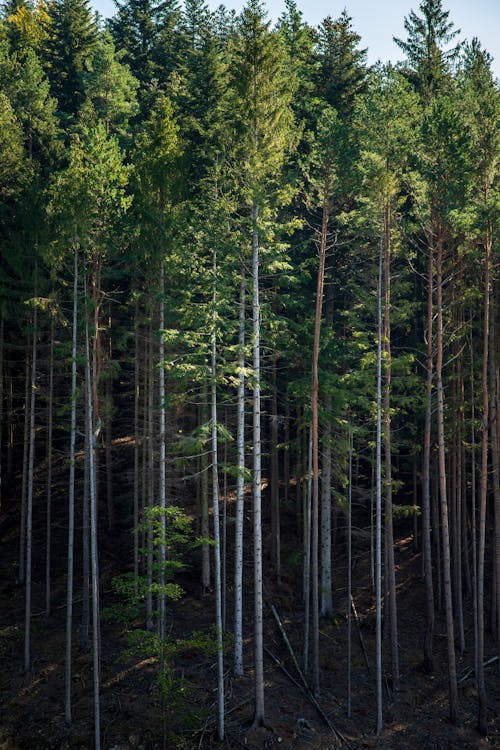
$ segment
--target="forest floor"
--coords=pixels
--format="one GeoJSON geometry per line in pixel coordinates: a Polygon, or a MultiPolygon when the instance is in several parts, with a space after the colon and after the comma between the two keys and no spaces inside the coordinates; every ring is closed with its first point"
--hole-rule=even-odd
{"type": "MultiPolygon", "coordinates": [[[[300,681],[269,606],[276,606],[298,659],[302,663],[303,611],[300,601],[301,570],[297,555],[285,548],[282,582],[278,587],[267,570],[265,594],[265,664],[266,728],[250,731],[253,707],[252,585],[245,587],[245,677],[233,678],[231,671],[231,646],[229,641],[226,658],[226,737],[224,743],[217,741],[215,729],[216,685],[215,655],[202,655],[197,648],[186,648],[170,658],[173,676],[185,680],[162,701],[156,687],[157,663],[146,654],[128,656],[125,627],[108,621],[102,624],[102,750],[133,750],[227,748],[306,750],[312,748],[331,750],[341,745],[299,685],[300,681]],[[294,681],[287,676],[270,654],[286,669],[294,681]]],[[[375,734],[374,656],[375,615],[369,564],[369,550],[360,546],[355,556],[353,593],[361,627],[352,622],[352,718],[346,719],[347,659],[345,602],[346,561],[341,547],[335,566],[335,600],[337,617],[320,621],[321,707],[352,749],[379,748],[386,750],[455,750],[500,748],[500,681],[494,663],[486,669],[489,715],[489,736],[481,739],[476,730],[477,698],[471,667],[474,659],[471,601],[465,601],[466,653],[457,656],[461,710],[459,726],[449,724],[444,614],[438,615],[435,632],[436,672],[430,676],[422,672],[422,640],[425,622],[425,594],[421,579],[421,561],[410,537],[399,538],[396,547],[401,678],[401,690],[394,696],[388,679],[384,680],[384,730],[378,738],[375,734]],[[367,667],[358,634],[361,633],[368,657],[367,667]]],[[[27,676],[22,670],[24,616],[24,589],[16,584],[17,535],[13,520],[3,511],[0,544],[0,750],[90,750],[93,746],[92,658],[78,650],[76,632],[73,650],[73,725],[69,730],[64,723],[65,588],[64,523],[56,531],[52,615],[43,614],[43,560],[35,552],[32,631],[32,671],[27,676]]],[[[193,631],[209,631],[214,619],[214,594],[202,595],[195,564],[179,578],[186,594],[169,608],[169,633],[172,639],[188,637],[193,631]]],[[[126,550],[130,557],[131,533],[123,531],[110,538],[103,535],[100,555],[102,608],[116,600],[111,584],[112,577],[131,566],[117,551],[126,550]]],[[[232,586],[228,585],[227,622],[231,630],[232,586]]],[[[35,534],[35,547],[43,555],[42,530],[35,534]]],[[[487,635],[486,657],[493,657],[493,640],[487,635]]],[[[78,623],[81,603],[76,599],[75,618],[78,623]]],[[[385,643],[385,665],[388,675],[388,649],[385,643]]],[[[251,566],[246,571],[246,580],[252,581],[251,566]]]]}

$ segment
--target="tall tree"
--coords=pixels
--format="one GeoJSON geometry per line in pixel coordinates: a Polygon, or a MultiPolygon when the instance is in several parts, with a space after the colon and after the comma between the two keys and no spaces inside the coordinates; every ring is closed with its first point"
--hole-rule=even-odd
{"type": "Polygon", "coordinates": [[[47,5],[47,36],[43,44],[43,56],[53,95],[57,99],[59,115],[64,126],[72,123],[77,112],[84,100],[83,72],[87,61],[91,59],[98,40],[98,29],[96,20],[91,10],[89,0],[51,0],[47,5]]]}
{"type": "Polygon", "coordinates": [[[262,539],[261,520],[261,378],[260,371],[261,357],[260,338],[261,328],[260,285],[259,280],[261,223],[273,202],[272,183],[279,175],[291,133],[292,117],[290,106],[292,81],[286,79],[285,54],[280,36],[270,30],[263,8],[259,0],[249,0],[240,17],[233,52],[234,87],[236,96],[235,125],[239,139],[237,155],[241,160],[242,190],[246,207],[250,212],[250,231],[252,252],[253,390],[253,522],[254,534],[255,708],[254,725],[261,726],[265,720],[264,697],[263,646],[262,539]]]}

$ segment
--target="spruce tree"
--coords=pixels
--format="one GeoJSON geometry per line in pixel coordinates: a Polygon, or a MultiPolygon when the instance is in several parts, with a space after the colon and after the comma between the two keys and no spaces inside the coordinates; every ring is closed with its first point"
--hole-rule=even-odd
{"type": "Polygon", "coordinates": [[[43,57],[50,83],[52,95],[57,99],[58,110],[62,123],[66,126],[71,123],[84,100],[83,72],[87,62],[91,59],[98,40],[98,31],[97,22],[92,12],[89,0],[50,0],[47,6],[47,36],[43,45],[43,57]]]}

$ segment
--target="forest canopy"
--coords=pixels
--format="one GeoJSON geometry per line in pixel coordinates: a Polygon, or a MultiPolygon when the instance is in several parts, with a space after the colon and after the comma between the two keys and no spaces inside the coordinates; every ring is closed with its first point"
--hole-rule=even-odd
{"type": "Polygon", "coordinates": [[[488,50],[457,28],[441,0],[423,0],[405,19],[405,37],[396,39],[403,62],[372,65],[347,9],[312,28],[292,0],[273,24],[261,0],[249,0],[240,14],[221,6],[213,12],[202,0],[115,0],[115,15],[105,22],[85,0],[6,0],[0,15],[0,484],[3,571],[0,652],[10,636],[8,597],[23,597],[18,639],[9,651],[12,664],[35,681],[44,663],[53,662],[61,684],[52,688],[50,734],[35,741],[35,719],[21,731],[23,708],[12,709],[22,683],[4,699],[5,729],[32,750],[67,736],[72,746],[108,747],[111,686],[123,668],[110,655],[117,643],[138,669],[146,657],[155,676],[153,698],[139,681],[132,688],[156,718],[146,740],[139,716],[128,747],[222,747],[224,736],[242,737],[242,723],[227,728],[234,679],[245,697],[255,744],[277,738],[278,709],[266,710],[266,676],[272,668],[312,707],[337,746],[361,747],[361,732],[387,732],[387,712],[397,721],[401,693],[412,684],[405,628],[412,631],[423,675],[441,675],[448,703],[440,716],[500,740],[498,682],[500,638],[500,471],[499,246],[499,89],[488,50]],[[205,686],[186,699],[186,654],[203,666],[205,686]],[[418,628],[400,610],[412,579],[417,591],[418,628]],[[47,629],[61,634],[49,657],[38,654],[47,629]],[[79,670],[89,687],[81,701],[73,665],[88,652],[89,658],[79,670]],[[370,706],[369,728],[352,717],[361,699],[370,706]],[[367,671],[352,658],[357,628],[367,671]],[[328,662],[329,642],[340,643],[337,668],[328,662]],[[93,719],[82,725],[79,706],[83,699],[93,719]],[[190,702],[209,714],[187,715],[190,702]]]}

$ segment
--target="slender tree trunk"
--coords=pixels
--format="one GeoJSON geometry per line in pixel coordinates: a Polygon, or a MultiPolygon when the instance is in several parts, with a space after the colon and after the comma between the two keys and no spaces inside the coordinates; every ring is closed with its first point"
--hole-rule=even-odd
{"type": "MultiPolygon", "coordinates": [[[[90,455],[90,447],[88,443],[89,427],[87,423],[88,418],[87,407],[84,411],[85,415],[84,460],[84,478],[82,512],[82,610],[80,630],[80,651],[85,654],[89,651],[89,647],[90,603],[89,599],[90,595],[90,554],[89,545],[90,519],[89,515],[90,475],[89,457],[90,455]]],[[[88,387],[85,379],[85,395],[88,387]]]]}
{"type": "Polygon", "coordinates": [[[443,257],[443,247],[442,228],[438,224],[436,266],[437,286],[437,344],[436,367],[437,415],[438,450],[439,472],[439,487],[440,493],[443,566],[443,578],[447,634],[449,681],[450,720],[455,724],[458,719],[458,692],[457,688],[452,599],[450,555],[450,547],[446,477],[444,418],[444,399],[442,375],[443,351],[443,302],[442,298],[443,286],[442,267],[443,257]]]}
{"type": "Polygon", "coordinates": [[[488,449],[489,415],[488,370],[489,355],[490,303],[490,282],[491,245],[488,236],[485,243],[484,310],[483,353],[482,374],[482,427],[481,460],[480,502],[479,515],[479,535],[477,573],[478,578],[477,585],[478,640],[477,649],[477,681],[479,705],[478,728],[483,737],[487,735],[487,698],[485,685],[484,666],[484,581],[485,555],[486,525],[488,478],[488,449]]]}
{"type": "MultiPolygon", "coordinates": [[[[95,750],[100,750],[100,684],[99,607],[98,554],[97,527],[97,508],[96,475],[94,459],[99,426],[93,433],[93,405],[88,322],[88,314],[87,312],[85,330],[86,378],[86,388],[87,434],[90,494],[90,536],[91,558],[92,619],[93,682],[94,706],[94,738],[95,750]]],[[[85,288],[85,305],[87,305],[87,296],[85,288]]]]}
{"type": "Polygon", "coordinates": [[[384,450],[385,456],[385,545],[387,561],[390,629],[392,685],[394,691],[399,691],[399,664],[396,589],[393,528],[392,493],[392,459],[391,436],[390,398],[391,388],[391,329],[390,316],[391,302],[391,209],[387,200],[384,210],[384,302],[383,331],[383,355],[385,366],[383,416],[384,450]]]}
{"type": "Polygon", "coordinates": [[[493,292],[490,312],[489,353],[489,376],[490,398],[490,418],[489,422],[492,470],[492,477],[494,504],[495,544],[494,568],[495,576],[495,590],[493,599],[495,612],[497,655],[500,655],[500,465],[498,439],[498,421],[496,349],[496,319],[495,296],[493,292]]]}
{"type": "MultiPolygon", "coordinates": [[[[26,519],[26,550],[25,631],[24,658],[24,671],[29,672],[31,665],[30,642],[31,626],[32,544],[32,534],[34,474],[35,432],[35,413],[37,366],[37,306],[35,301],[33,316],[33,328],[30,405],[30,419],[29,442],[27,498],[26,519]]],[[[35,299],[37,296],[37,270],[35,265],[35,299]]]]}
{"type": "MultiPolygon", "coordinates": [[[[474,346],[471,332],[470,346],[471,360],[470,371],[471,393],[471,526],[472,548],[472,584],[473,606],[474,632],[474,645],[475,667],[476,680],[479,671],[478,662],[478,645],[479,641],[478,634],[478,591],[477,587],[478,579],[477,530],[476,464],[475,412],[474,366],[474,346]]],[[[472,318],[471,320],[471,330],[472,332],[472,318]]]]}
{"type": "Polygon", "coordinates": [[[252,205],[252,270],[253,292],[252,310],[253,324],[253,498],[254,502],[253,515],[254,547],[254,601],[255,675],[255,707],[254,726],[261,726],[265,723],[264,690],[263,639],[263,599],[262,554],[261,501],[261,394],[260,371],[260,312],[259,289],[259,255],[258,208],[255,201],[252,205]]]}
{"type": "Polygon", "coordinates": [[[166,549],[165,544],[166,522],[166,438],[165,375],[164,365],[165,355],[165,348],[163,332],[165,327],[164,310],[165,280],[164,264],[161,261],[160,283],[159,325],[160,329],[158,390],[159,400],[159,476],[159,503],[161,510],[160,522],[161,536],[159,547],[160,566],[159,621],[159,636],[162,642],[165,638],[165,616],[166,612],[165,583],[166,549]]]}
{"type": "Polygon", "coordinates": [[[304,632],[303,655],[303,669],[305,676],[308,672],[309,668],[310,613],[311,605],[311,530],[312,504],[312,431],[310,429],[308,447],[308,460],[307,481],[304,482],[303,489],[303,555],[304,559],[303,568],[303,587],[304,609],[304,632]]]}
{"type": "MultiPolygon", "coordinates": [[[[203,448],[200,462],[201,468],[201,532],[202,538],[208,540],[210,536],[209,509],[209,471],[207,450],[203,448]]],[[[202,544],[202,593],[207,594],[210,590],[210,546],[207,541],[202,544]]],[[[204,425],[207,421],[208,393],[207,384],[204,380],[202,387],[201,421],[204,425]]]]}
{"type": "Polygon", "coordinates": [[[376,400],[377,406],[376,415],[376,502],[375,543],[375,559],[376,639],[375,645],[376,657],[376,731],[378,736],[383,730],[382,699],[382,460],[381,455],[382,445],[382,303],[383,265],[383,238],[381,234],[379,252],[377,322],[378,337],[377,342],[377,393],[376,400]]]}
{"type": "Polygon", "coordinates": [[[352,428],[349,424],[349,446],[348,469],[348,569],[347,592],[347,663],[347,717],[352,718],[351,691],[351,672],[352,650],[352,463],[353,443],[352,428]]]}
{"type": "Polygon", "coordinates": [[[281,561],[280,538],[280,507],[279,484],[278,441],[278,416],[277,393],[277,358],[273,356],[272,367],[272,382],[271,405],[270,427],[271,449],[271,459],[270,463],[271,473],[271,511],[272,515],[271,548],[272,557],[275,567],[278,586],[281,582],[281,561]]]}
{"type": "Polygon", "coordinates": [[[149,374],[148,383],[148,460],[147,487],[148,506],[147,521],[147,585],[146,608],[146,627],[149,631],[153,631],[153,565],[154,557],[153,520],[151,516],[151,510],[154,505],[154,491],[155,487],[154,478],[155,465],[154,456],[154,418],[153,414],[154,396],[153,342],[152,341],[152,323],[149,327],[148,356],[148,370],[149,374]]]}
{"type": "Polygon", "coordinates": [[[321,324],[323,301],[325,263],[326,255],[328,224],[329,215],[328,206],[329,185],[327,179],[324,188],[321,231],[319,249],[319,266],[317,280],[313,349],[312,374],[312,458],[313,484],[312,507],[311,550],[312,604],[312,623],[313,645],[312,653],[313,683],[313,692],[316,697],[320,694],[319,642],[319,598],[318,585],[319,581],[318,560],[319,498],[319,438],[318,415],[318,403],[319,381],[318,370],[321,324]]]}
{"type": "Polygon", "coordinates": [[[332,495],[331,491],[332,469],[331,424],[330,414],[332,407],[332,401],[331,394],[326,394],[325,401],[326,420],[323,436],[322,483],[321,514],[321,616],[333,615],[332,578],[331,572],[332,562],[331,517],[331,509],[332,495]]]}
{"type": "Polygon", "coordinates": [[[52,541],[51,537],[52,531],[52,476],[53,454],[53,414],[54,368],[54,318],[51,316],[50,333],[49,356],[49,390],[47,412],[47,482],[46,505],[46,549],[45,572],[45,613],[47,617],[50,615],[51,605],[51,553],[52,541]]]}
{"type": "Polygon", "coordinates": [[[77,346],[78,312],[78,240],[75,236],[74,262],[73,305],[72,344],[71,391],[71,414],[69,463],[70,463],[68,500],[68,540],[67,575],[66,628],[65,692],[65,720],[67,725],[71,725],[72,721],[71,690],[72,668],[72,641],[73,619],[73,587],[74,565],[74,539],[75,517],[75,460],[76,426],[77,376],[77,346]]]}
{"type": "Polygon", "coordinates": [[[243,636],[242,632],[243,580],[243,547],[245,456],[245,311],[245,279],[243,265],[240,286],[239,321],[238,387],[237,408],[237,472],[236,505],[235,552],[235,603],[234,626],[235,641],[234,646],[234,673],[238,676],[243,676],[243,636]]]}
{"type": "MultiPolygon", "coordinates": [[[[426,402],[423,457],[422,536],[424,564],[424,571],[426,598],[426,628],[424,642],[424,671],[430,675],[434,669],[433,644],[434,622],[434,593],[432,567],[431,520],[431,428],[432,406],[433,368],[433,296],[434,274],[434,244],[432,231],[429,236],[427,286],[427,330],[426,353],[426,402]]],[[[439,530],[435,527],[435,532],[437,535],[439,530]]]]}
{"type": "Polygon", "coordinates": [[[31,373],[30,366],[30,347],[32,350],[32,345],[29,334],[27,338],[25,369],[24,421],[23,442],[22,485],[21,490],[20,542],[18,583],[22,585],[25,581],[26,555],[26,523],[27,501],[28,473],[29,444],[30,424],[30,377],[31,373]]]}
{"type": "Polygon", "coordinates": [[[106,496],[108,520],[108,532],[113,533],[115,526],[115,515],[113,485],[113,458],[112,454],[113,416],[113,388],[112,365],[112,340],[111,336],[112,324],[111,314],[110,313],[108,319],[109,341],[106,386],[105,445],[106,477],[106,496]]]}
{"type": "Polygon", "coordinates": [[[216,254],[214,250],[213,269],[214,278],[213,283],[212,315],[213,319],[211,367],[211,425],[212,481],[214,529],[215,595],[217,643],[217,688],[218,704],[217,719],[218,737],[221,742],[224,738],[224,682],[223,649],[222,600],[221,571],[221,557],[219,507],[218,451],[217,395],[217,374],[216,361],[217,339],[217,306],[216,283],[217,265],[216,254]]]}
{"type": "Polygon", "coordinates": [[[135,594],[138,595],[139,557],[139,459],[140,455],[139,450],[140,446],[139,421],[140,397],[140,353],[139,330],[139,304],[136,300],[134,314],[134,349],[135,353],[134,370],[134,467],[133,490],[133,535],[134,557],[134,586],[135,594]]]}

